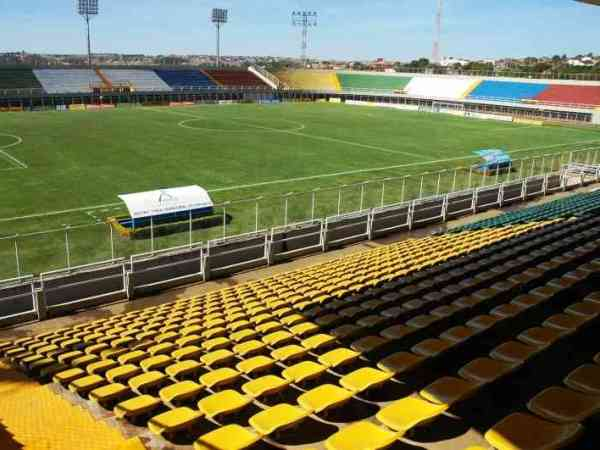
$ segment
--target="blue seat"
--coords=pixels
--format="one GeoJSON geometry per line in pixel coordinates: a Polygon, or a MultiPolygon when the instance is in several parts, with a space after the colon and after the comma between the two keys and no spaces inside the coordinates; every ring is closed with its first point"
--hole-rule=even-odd
{"type": "Polygon", "coordinates": [[[209,88],[217,86],[209,77],[199,70],[176,70],[160,69],[155,71],[158,76],[172,88],[209,88]]]}
{"type": "Polygon", "coordinates": [[[469,96],[470,99],[491,99],[513,101],[518,101],[528,99],[534,99],[549,87],[549,84],[539,83],[515,82],[502,81],[486,80],[477,86],[469,96]]]}

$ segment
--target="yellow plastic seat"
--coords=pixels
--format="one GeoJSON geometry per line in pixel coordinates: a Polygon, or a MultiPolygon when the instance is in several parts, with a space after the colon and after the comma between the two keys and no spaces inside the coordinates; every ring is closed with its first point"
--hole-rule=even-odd
{"type": "Polygon", "coordinates": [[[262,341],[266,344],[272,347],[276,347],[283,344],[290,342],[294,339],[294,335],[286,331],[280,330],[281,331],[276,331],[269,334],[263,336],[262,341]]]}
{"type": "Polygon", "coordinates": [[[368,353],[374,351],[378,349],[382,346],[390,341],[380,336],[370,335],[372,336],[366,336],[355,341],[351,343],[351,348],[356,351],[362,353],[368,353]]]}
{"type": "Polygon", "coordinates": [[[178,402],[189,400],[199,395],[203,388],[202,386],[192,381],[187,380],[185,381],[179,382],[163,388],[159,392],[159,397],[164,403],[173,405],[178,402]]]}
{"type": "Polygon", "coordinates": [[[320,333],[312,336],[301,341],[301,345],[305,348],[309,350],[316,350],[331,346],[336,343],[335,337],[324,333],[320,333]]]}
{"type": "Polygon", "coordinates": [[[564,381],[564,382],[568,387],[577,391],[592,395],[600,395],[600,366],[592,364],[587,364],[578,367],[568,374],[564,381]]]}
{"type": "Polygon", "coordinates": [[[132,364],[127,364],[109,370],[105,374],[106,379],[111,383],[122,382],[126,382],[133,377],[138,375],[143,371],[138,367],[132,364]]]}
{"type": "Polygon", "coordinates": [[[171,434],[183,430],[190,429],[202,416],[202,414],[187,407],[181,407],[163,413],[153,417],[148,422],[148,429],[155,434],[161,436],[164,434],[171,434]]]}
{"type": "Polygon", "coordinates": [[[519,334],[517,338],[522,342],[542,349],[547,347],[565,335],[565,331],[553,328],[541,327],[533,327],[519,334]]]}
{"type": "Polygon", "coordinates": [[[422,363],[426,359],[422,356],[416,355],[410,352],[396,352],[384,358],[378,362],[377,367],[382,370],[395,374],[398,374],[412,370],[422,363]]]}
{"type": "Polygon", "coordinates": [[[327,368],[324,366],[311,361],[302,361],[292,366],[288,367],[282,371],[282,376],[286,379],[297,384],[317,378],[326,372],[327,368]]]}
{"type": "Polygon", "coordinates": [[[168,342],[164,342],[154,345],[150,346],[147,351],[150,355],[155,356],[163,354],[167,354],[177,349],[177,345],[173,343],[168,342]]]}
{"type": "Polygon", "coordinates": [[[308,349],[295,344],[291,344],[281,347],[277,348],[271,352],[271,356],[278,361],[284,362],[288,362],[302,357],[308,353],[308,349]]]}
{"type": "Polygon", "coordinates": [[[141,350],[135,350],[121,355],[117,358],[118,362],[122,365],[131,364],[136,364],[145,359],[150,355],[146,352],[141,350]]]}
{"type": "Polygon", "coordinates": [[[202,350],[198,347],[194,345],[185,346],[180,348],[176,350],[171,353],[171,357],[177,361],[190,360],[198,358],[202,354],[202,350]]]}
{"type": "Polygon", "coordinates": [[[101,405],[118,400],[129,395],[131,393],[131,389],[127,386],[120,383],[113,383],[97,388],[91,391],[88,396],[90,400],[101,405]]]}
{"type": "Polygon", "coordinates": [[[244,450],[250,447],[259,441],[262,438],[257,434],[237,424],[231,424],[219,428],[203,435],[198,438],[194,444],[194,450],[244,450]]]}
{"type": "Polygon", "coordinates": [[[301,422],[308,416],[307,412],[300,408],[285,403],[281,403],[260,412],[254,415],[249,419],[249,423],[260,435],[267,436],[277,431],[298,425],[301,422]]]}
{"type": "Polygon", "coordinates": [[[263,397],[277,394],[281,392],[289,386],[290,381],[274,375],[265,375],[265,376],[246,382],[242,387],[242,391],[249,396],[256,399],[263,397]]]}
{"type": "Polygon", "coordinates": [[[517,367],[517,364],[488,358],[478,358],[468,363],[459,370],[459,375],[464,378],[479,384],[487,384],[505,375],[517,367]]]}
{"type": "Polygon", "coordinates": [[[529,346],[517,341],[508,341],[498,346],[491,351],[490,356],[495,359],[511,363],[522,364],[540,350],[536,347],[529,346]]]}
{"type": "Polygon", "coordinates": [[[83,355],[71,361],[71,365],[76,368],[86,367],[87,365],[91,364],[100,360],[100,357],[96,355],[83,355]]]}
{"type": "Polygon", "coordinates": [[[256,340],[251,340],[235,345],[233,348],[233,352],[242,357],[246,357],[258,354],[262,352],[267,348],[266,344],[260,341],[256,340]]]}
{"type": "Polygon", "coordinates": [[[308,391],[299,396],[297,400],[299,405],[304,409],[310,413],[320,413],[332,408],[337,407],[349,401],[352,397],[352,393],[347,390],[332,384],[323,384],[308,391]]]}
{"type": "Polygon", "coordinates": [[[569,306],[565,310],[566,313],[590,319],[592,319],[600,315],[600,304],[588,302],[580,302],[569,306]]]}
{"type": "Polygon", "coordinates": [[[580,424],[555,424],[529,414],[519,413],[515,413],[508,416],[499,422],[486,432],[484,437],[489,444],[494,448],[498,450],[535,450],[558,449],[566,446],[574,442],[582,432],[583,428],[580,424]]]}
{"type": "Polygon", "coordinates": [[[352,372],[342,377],[339,382],[342,387],[355,394],[358,393],[381,386],[387,381],[392,378],[393,374],[369,367],[363,367],[352,372]]]}
{"type": "Polygon", "coordinates": [[[317,332],[319,331],[319,326],[313,323],[309,322],[304,322],[290,327],[289,329],[291,333],[299,337],[303,337],[317,332]]]}
{"type": "Polygon", "coordinates": [[[153,356],[149,358],[142,360],[139,364],[143,371],[148,372],[165,368],[173,363],[173,359],[169,356],[165,354],[160,354],[162,355],[153,356]]]}
{"type": "Polygon", "coordinates": [[[319,363],[327,367],[331,368],[335,368],[343,366],[351,363],[355,361],[360,357],[360,353],[350,349],[346,348],[336,348],[338,349],[331,350],[326,353],[319,355],[318,359],[319,363]]]}
{"type": "Polygon", "coordinates": [[[71,392],[77,393],[81,395],[85,395],[90,391],[106,383],[105,379],[99,375],[90,375],[83,377],[79,378],[71,382],[68,387],[71,392]]]}
{"type": "Polygon", "coordinates": [[[99,354],[104,350],[108,349],[109,345],[105,343],[99,343],[101,344],[97,344],[91,345],[85,348],[85,354],[94,354],[98,355],[99,354]]]}
{"type": "Polygon", "coordinates": [[[395,433],[378,426],[370,422],[362,421],[351,424],[343,428],[329,437],[325,443],[327,450],[356,450],[360,449],[377,450],[386,448],[393,444],[400,435],[399,433],[395,433]]]}
{"type": "Polygon", "coordinates": [[[140,394],[144,394],[144,391],[157,387],[160,387],[165,384],[168,379],[166,375],[160,372],[156,371],[150,371],[152,372],[143,373],[134,377],[128,380],[128,384],[136,393],[140,394]]]}
{"type": "Polygon", "coordinates": [[[600,411],[600,397],[574,391],[563,387],[554,386],[544,390],[538,394],[527,403],[527,406],[530,411],[538,416],[553,422],[562,423],[572,423],[581,422],[591,416],[600,411]]]}
{"type": "Polygon", "coordinates": [[[247,375],[263,372],[267,370],[275,365],[275,360],[264,355],[260,355],[241,361],[236,364],[236,369],[241,372],[247,375]]]}
{"type": "Polygon", "coordinates": [[[378,412],[376,416],[379,421],[391,429],[398,432],[403,433],[420,424],[431,420],[442,414],[448,409],[448,405],[431,403],[417,396],[411,396],[396,401],[390,405],[385,407],[378,412]]]}
{"type": "Polygon", "coordinates": [[[199,410],[211,419],[222,415],[235,413],[244,408],[252,402],[251,398],[245,396],[234,390],[223,390],[223,391],[216,393],[201,399],[198,403],[199,410]]]}
{"type": "Polygon", "coordinates": [[[175,343],[178,347],[183,348],[189,346],[195,346],[203,341],[203,338],[199,335],[195,334],[191,334],[183,337],[175,341],[175,343]]]}
{"type": "Polygon", "coordinates": [[[161,405],[161,401],[157,398],[149,395],[142,395],[123,401],[114,407],[113,412],[118,419],[131,418],[147,414],[159,407],[161,405]]]}
{"type": "Polygon", "coordinates": [[[233,383],[239,379],[241,375],[240,372],[228,367],[224,367],[222,368],[216,369],[200,376],[199,380],[201,384],[208,388],[212,389],[233,383]]]}
{"type": "Polygon", "coordinates": [[[243,329],[243,330],[235,332],[230,335],[230,339],[235,342],[237,343],[246,341],[255,338],[258,334],[258,332],[254,330],[248,329],[243,329]]]}
{"type": "Polygon", "coordinates": [[[79,368],[72,368],[58,373],[54,375],[53,380],[56,384],[57,383],[64,385],[68,385],[73,381],[79,378],[86,376],[87,374],[83,369],[79,368]]]}
{"type": "Polygon", "coordinates": [[[410,350],[418,355],[426,357],[434,357],[440,354],[449,349],[454,345],[452,342],[440,339],[434,338],[430,338],[422,341],[414,345],[410,350]]]}
{"type": "Polygon", "coordinates": [[[221,350],[216,350],[203,355],[200,358],[200,362],[210,367],[228,363],[234,359],[235,359],[235,354],[228,350],[224,349],[219,349],[221,350]]]}
{"type": "Polygon", "coordinates": [[[480,387],[477,383],[460,378],[454,377],[443,377],[436,380],[424,388],[419,393],[419,395],[428,401],[435,404],[451,406],[453,404],[469,397],[480,387]]]}

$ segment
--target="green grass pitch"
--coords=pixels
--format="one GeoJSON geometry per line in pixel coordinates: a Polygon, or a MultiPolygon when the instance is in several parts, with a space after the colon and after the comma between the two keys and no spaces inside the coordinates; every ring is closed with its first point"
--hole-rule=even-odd
{"type": "MultiPolygon", "coordinates": [[[[422,196],[436,194],[439,179],[441,192],[468,187],[468,170],[459,170],[454,180],[454,168],[473,164],[472,151],[483,148],[505,148],[517,158],[568,151],[600,143],[600,130],[542,126],[465,119],[452,116],[330,104],[291,103],[276,105],[210,105],[181,108],[127,107],[97,112],[3,113],[0,117],[0,236],[18,235],[19,273],[37,273],[67,266],[64,225],[69,225],[69,265],[74,266],[112,258],[112,254],[106,217],[125,213],[117,194],[196,184],[208,188],[216,203],[237,200],[226,207],[233,220],[225,227],[193,230],[192,240],[196,242],[284,224],[287,203],[287,223],[311,219],[312,190],[317,188],[315,214],[318,218],[375,206],[412,199],[421,191],[422,196]],[[426,176],[421,190],[419,174],[438,171],[451,168],[446,174],[426,176]],[[337,185],[347,185],[339,196],[337,185]],[[371,180],[363,186],[352,184],[371,180]],[[290,193],[287,202],[280,196],[290,193]],[[412,175],[403,182],[400,177],[412,175]]],[[[14,239],[0,239],[0,280],[17,275],[14,239]]],[[[115,257],[150,251],[150,239],[129,241],[115,236],[115,257]]],[[[155,239],[155,250],[189,243],[189,234],[184,232],[155,239]]],[[[492,183],[492,177],[473,176],[471,184],[492,183]]],[[[559,160],[546,159],[547,168],[559,160]]],[[[533,170],[541,170],[541,161],[533,170]]]]}

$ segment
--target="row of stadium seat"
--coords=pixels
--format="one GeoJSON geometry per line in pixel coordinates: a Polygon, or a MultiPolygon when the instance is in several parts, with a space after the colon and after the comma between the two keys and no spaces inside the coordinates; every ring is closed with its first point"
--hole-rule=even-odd
{"type": "Polygon", "coordinates": [[[483,80],[473,77],[429,76],[420,76],[408,77],[400,75],[373,73],[357,73],[326,71],[295,70],[278,73],[278,77],[290,87],[301,89],[317,89],[341,92],[346,91],[365,91],[402,92],[408,95],[448,99],[476,99],[517,102],[522,101],[535,101],[590,106],[600,106],[600,85],[583,86],[579,85],[553,84],[546,82],[539,83],[515,81],[483,80]]]}
{"type": "Polygon", "coordinates": [[[589,214],[600,214],[600,191],[572,195],[566,198],[552,201],[541,205],[502,214],[496,217],[476,222],[460,227],[454,229],[453,232],[459,232],[467,230],[477,230],[496,227],[501,227],[509,225],[561,218],[567,218],[589,214]]]}
{"type": "MultiPolygon", "coordinates": [[[[54,379],[75,392],[113,410],[116,416],[148,424],[149,430],[173,440],[188,430],[205,430],[205,420],[216,422],[220,426],[197,437],[196,448],[242,448],[262,438],[281,439],[282,428],[312,421],[354,422],[358,417],[344,417],[365,399],[377,405],[376,423],[360,421],[325,434],[328,449],[381,448],[444,413],[448,408],[528,362],[508,363],[510,370],[494,370],[505,361],[496,355],[513,355],[502,341],[516,336],[521,345],[536,349],[530,353],[543,355],[558,341],[579,338],[585,324],[599,315],[593,301],[582,302],[562,292],[581,285],[598,270],[598,263],[591,263],[600,230],[598,218],[586,218],[579,222],[547,222],[414,240],[194,298],[0,345],[5,356],[31,374],[54,379]],[[406,372],[450,358],[460,368],[458,378],[435,380],[416,395],[389,396],[406,372]],[[557,307],[566,308],[565,315],[584,316],[569,333],[540,332],[532,319],[544,316],[544,327],[574,325],[574,321],[551,316],[557,307]],[[478,342],[492,338],[497,348],[489,358],[474,357],[473,350],[460,357],[473,342],[478,342]],[[229,420],[246,412],[250,428],[241,427],[238,420],[229,420]],[[528,328],[518,332],[511,326],[523,317],[528,328]],[[510,300],[513,292],[530,293],[510,300]],[[453,398],[442,396],[450,391],[453,398]]],[[[523,439],[517,434],[526,425],[545,432],[540,439],[555,439],[556,433],[571,437],[581,432],[581,426],[560,427],[528,416],[508,416],[509,429],[501,422],[485,436],[500,449],[511,448],[500,439],[523,439]]]]}
{"type": "Polygon", "coordinates": [[[167,92],[175,88],[187,87],[208,88],[218,86],[249,86],[262,87],[266,86],[260,79],[249,71],[235,70],[208,71],[192,70],[159,70],[97,69],[93,71],[82,69],[39,69],[35,70],[0,70],[0,89],[35,88],[42,88],[49,94],[72,93],[90,93],[93,86],[103,86],[107,88],[111,85],[129,85],[133,91],[158,91],[167,92]]]}
{"type": "Polygon", "coordinates": [[[32,70],[22,69],[4,69],[0,71],[0,89],[40,89],[41,86],[38,80],[34,75],[32,70]]]}

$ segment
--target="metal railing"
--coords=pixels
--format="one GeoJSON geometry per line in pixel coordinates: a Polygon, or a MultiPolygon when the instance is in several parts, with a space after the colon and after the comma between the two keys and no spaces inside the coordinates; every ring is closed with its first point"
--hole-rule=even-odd
{"type": "Polygon", "coordinates": [[[587,183],[600,181],[600,169],[579,171],[572,180],[567,164],[557,170],[486,186],[472,187],[466,190],[420,198],[409,201],[329,216],[323,220],[288,225],[246,234],[213,240],[203,243],[134,256],[128,261],[121,259],[44,273],[38,277],[23,276],[0,283],[0,326],[32,320],[43,320],[48,314],[69,312],[119,299],[132,298],[140,292],[219,276],[254,267],[272,264],[282,257],[289,257],[286,243],[299,239],[301,244],[294,246],[292,255],[300,251],[307,252],[324,251],[347,243],[373,239],[387,234],[433,224],[446,222],[449,218],[474,213],[484,209],[498,207],[587,183]]]}

